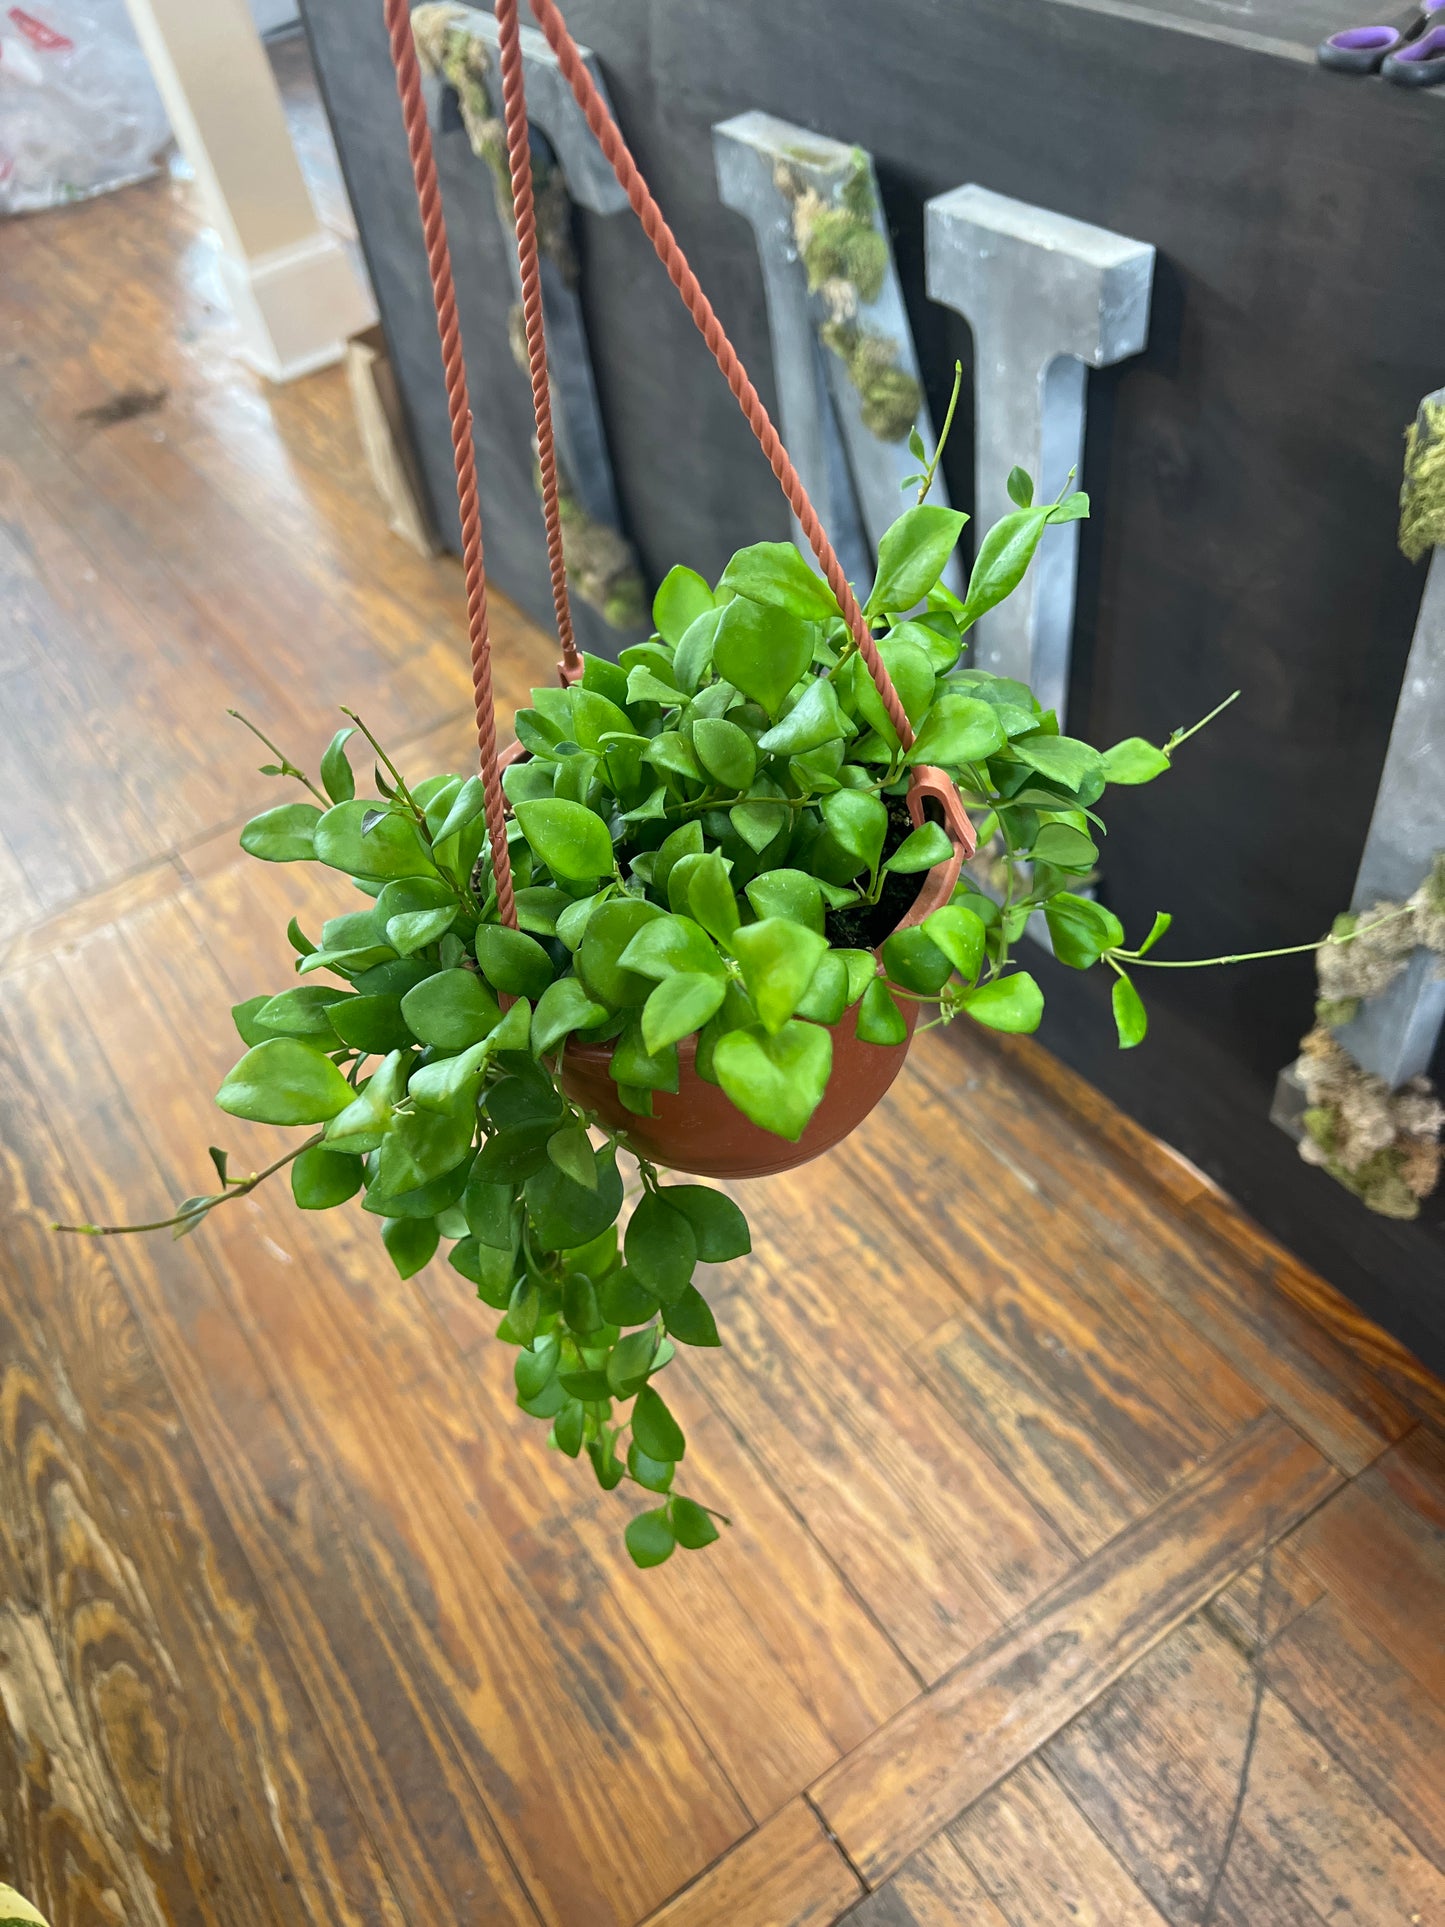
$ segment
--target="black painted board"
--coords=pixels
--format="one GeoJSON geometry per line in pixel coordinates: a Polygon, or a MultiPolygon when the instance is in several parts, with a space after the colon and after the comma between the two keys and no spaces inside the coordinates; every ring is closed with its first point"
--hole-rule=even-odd
{"type": "MultiPolygon", "coordinates": [[[[1403,431],[1422,395],[1444,381],[1445,251],[1437,245],[1441,99],[1322,72],[1306,56],[1319,30],[1338,25],[1335,0],[1300,5],[1292,57],[1201,34],[1196,0],[1179,29],[1134,18],[1135,8],[1028,0],[787,0],[571,0],[569,22],[596,52],[627,137],[764,397],[772,400],[766,320],[750,230],[716,199],[711,125],[754,106],[872,149],[935,409],[969,332],[922,294],[922,203],[968,180],[1153,243],[1159,255],[1150,346],[1137,360],[1091,376],[1084,481],[1099,511],[1083,532],[1070,726],[1103,745],[1137,731],[1158,740],[1240,686],[1244,698],[1150,790],[1111,798],[1102,890],[1137,936],[1160,907],[1176,911],[1172,955],[1253,949],[1321,935],[1352,891],[1424,578],[1394,548],[1403,431]]],[[[1311,1021],[1311,968],[1298,960],[1233,972],[1156,972],[1147,988],[1159,1014],[1150,1046],[1122,1057],[1099,1051],[1076,984],[1064,985],[1048,1038],[1119,1101],[1206,1168],[1363,1305],[1441,1363],[1441,1227],[1377,1221],[1301,1162],[1266,1117],[1274,1077],[1311,1021]]],[[[707,353],[633,223],[581,217],[585,294],[598,383],[628,528],[654,581],[676,559],[715,574],[735,546],[787,532],[782,500],[707,353]]],[[[439,503],[450,484],[430,307],[383,36],[352,0],[305,0],[310,28],[387,327],[439,503]]],[[[504,345],[507,292],[487,183],[451,135],[442,155],[476,395],[483,494],[495,580],[538,614],[548,609],[527,452],[527,394],[504,345]]],[[[973,490],[965,419],[947,464],[954,500],[967,507],[973,490]]]]}

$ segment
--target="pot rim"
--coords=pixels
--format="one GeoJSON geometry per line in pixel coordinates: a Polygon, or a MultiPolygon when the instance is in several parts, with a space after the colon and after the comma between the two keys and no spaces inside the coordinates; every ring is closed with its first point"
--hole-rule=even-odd
{"type": "MultiPolygon", "coordinates": [[[[935,911],[949,903],[965,858],[965,847],[955,833],[953,854],[925,873],[917,895],[911,907],[888,934],[892,935],[920,924],[935,911]]],[[[563,1056],[579,1061],[603,1062],[612,1056],[615,1039],[594,1043],[580,1043],[572,1033],[564,1046],[563,1056]]],[[[677,1044],[680,1067],[695,1060],[698,1036],[694,1031],[677,1044]]],[[[915,792],[909,791],[908,804],[916,824],[923,821],[922,797],[915,809],[915,792]]],[[[881,943],[888,941],[886,937],[872,950],[882,972],[881,943]]],[[[912,1026],[910,1022],[910,1036],[904,1042],[890,1048],[907,1050],[911,1044],[912,1026]]],[[[849,1014],[845,1009],[841,1024],[849,1014]]],[[[836,1026],[823,1026],[831,1031],[836,1026]]]]}

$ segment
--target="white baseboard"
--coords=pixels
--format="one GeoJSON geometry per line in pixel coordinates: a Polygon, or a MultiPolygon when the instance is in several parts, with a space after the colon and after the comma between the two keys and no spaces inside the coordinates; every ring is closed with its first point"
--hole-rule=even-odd
{"type": "Polygon", "coordinates": [[[377,317],[369,290],[363,287],[349,257],[335,236],[320,229],[301,242],[246,261],[221,250],[219,267],[242,335],[239,357],[271,382],[286,382],[342,360],[349,337],[371,325],[377,317]]]}

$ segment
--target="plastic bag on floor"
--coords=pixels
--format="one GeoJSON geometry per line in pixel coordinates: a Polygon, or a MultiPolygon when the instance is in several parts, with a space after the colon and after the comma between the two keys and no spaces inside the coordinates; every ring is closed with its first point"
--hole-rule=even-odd
{"type": "Polygon", "coordinates": [[[36,210],[100,193],[152,174],[169,139],[168,119],[122,0],[31,0],[26,8],[0,0],[0,214],[36,210]]]}

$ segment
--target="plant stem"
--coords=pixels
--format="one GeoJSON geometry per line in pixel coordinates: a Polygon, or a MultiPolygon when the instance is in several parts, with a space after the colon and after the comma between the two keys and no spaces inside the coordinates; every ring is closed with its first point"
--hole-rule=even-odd
{"type": "Polygon", "coordinates": [[[1342,946],[1374,929],[1412,913],[1412,906],[1407,905],[1341,936],[1330,933],[1320,940],[1250,953],[1239,953],[1203,959],[1179,960],[1164,960],[1121,949],[1107,954],[1111,959],[1116,956],[1135,966],[1172,968],[1203,968],[1315,952],[1327,947],[1342,946]]]}
{"type": "Polygon", "coordinates": [[[1238,699],[1242,691],[1236,690],[1190,728],[1175,731],[1163,746],[1163,753],[1168,757],[1186,741],[1205,727],[1238,699]]]}
{"type": "Polygon", "coordinates": [[[195,1209],[179,1212],[161,1220],[132,1224],[108,1225],[51,1223],[52,1231],[91,1236],[105,1236],[144,1233],[186,1223],[205,1215],[220,1205],[248,1194],[260,1184],[300,1156],[306,1150],[320,1144],[324,1133],[316,1132],[304,1142],[286,1153],[264,1169],[239,1182],[233,1182],[228,1189],[204,1200],[195,1209]]]}
{"type": "Polygon", "coordinates": [[[290,776],[301,782],[325,810],[331,807],[330,801],[304,773],[253,723],[237,709],[231,708],[226,712],[240,722],[278,759],[281,774],[290,776]]]}
{"type": "Polygon", "coordinates": [[[925,500],[931,488],[952,424],[961,389],[963,372],[961,360],[956,360],[954,384],[942,427],[931,459],[925,469],[916,501],[921,505],[925,500]]]}
{"type": "MultiPolygon", "coordinates": [[[[343,705],[340,711],[351,719],[370,745],[394,782],[396,794],[411,813],[429,850],[432,842],[431,834],[425,818],[425,813],[416,802],[405,780],[383,747],[357,712],[343,705]]],[[[455,888],[460,889],[454,879],[449,879],[455,888]]]]}

